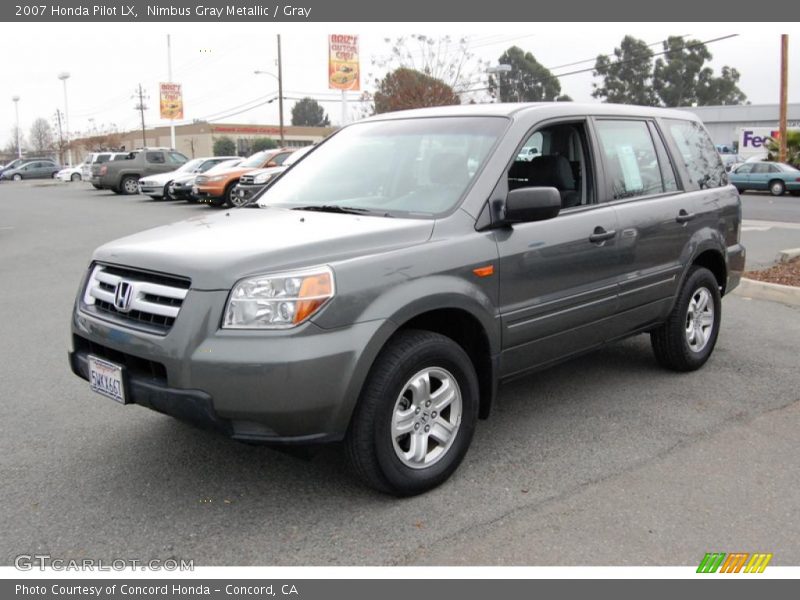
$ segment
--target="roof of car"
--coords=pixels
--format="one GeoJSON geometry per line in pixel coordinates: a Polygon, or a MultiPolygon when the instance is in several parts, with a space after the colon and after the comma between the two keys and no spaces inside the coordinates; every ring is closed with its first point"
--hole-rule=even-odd
{"type": "Polygon", "coordinates": [[[368,121],[411,118],[463,116],[496,116],[511,117],[518,114],[533,112],[552,112],[556,109],[565,116],[578,115],[627,116],[682,118],[695,121],[699,118],[691,112],[655,107],[599,103],[552,102],[540,103],[507,103],[471,104],[415,109],[380,114],[366,119],[368,121]]]}

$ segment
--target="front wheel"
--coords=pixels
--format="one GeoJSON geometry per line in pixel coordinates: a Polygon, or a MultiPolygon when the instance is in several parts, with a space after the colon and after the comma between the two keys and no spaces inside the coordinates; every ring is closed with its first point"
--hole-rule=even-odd
{"type": "Polygon", "coordinates": [[[656,359],[662,366],[677,371],[693,371],[703,366],[713,351],[718,336],[721,319],[721,296],[718,283],[712,273],[704,267],[692,267],[682,287],[675,305],[666,322],[657,329],[651,332],[651,343],[656,359]]]}
{"type": "Polygon", "coordinates": [[[465,456],[473,435],[478,413],[479,395],[477,378],[473,364],[464,350],[450,338],[429,331],[409,330],[398,333],[382,351],[372,368],[361,394],[345,442],[348,459],[356,473],[371,487],[398,496],[411,496],[430,490],[447,480],[465,456]]]}
{"type": "Polygon", "coordinates": [[[782,196],[785,192],[785,185],[783,181],[779,180],[775,180],[770,182],[769,189],[772,196],[782,196]]]}
{"type": "Polygon", "coordinates": [[[125,176],[120,183],[120,188],[123,194],[127,195],[131,195],[138,194],[138,178],[131,176],[125,176]]]}
{"type": "Polygon", "coordinates": [[[238,197],[234,194],[235,184],[231,184],[225,191],[223,200],[222,205],[228,208],[236,206],[236,202],[238,201],[238,197]]]}
{"type": "Polygon", "coordinates": [[[81,181],[82,177],[79,173],[73,173],[70,178],[72,182],[76,182],[81,181]]]}

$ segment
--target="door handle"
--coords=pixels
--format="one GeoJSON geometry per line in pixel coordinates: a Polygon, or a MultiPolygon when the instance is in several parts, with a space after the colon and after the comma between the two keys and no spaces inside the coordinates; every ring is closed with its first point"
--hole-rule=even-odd
{"type": "Polygon", "coordinates": [[[683,209],[681,209],[678,214],[675,221],[681,224],[684,224],[692,220],[696,217],[696,213],[689,213],[683,209]]]}
{"type": "Polygon", "coordinates": [[[598,244],[604,242],[613,238],[616,234],[616,230],[605,230],[603,227],[597,226],[594,231],[589,237],[589,241],[593,243],[598,244]]]}

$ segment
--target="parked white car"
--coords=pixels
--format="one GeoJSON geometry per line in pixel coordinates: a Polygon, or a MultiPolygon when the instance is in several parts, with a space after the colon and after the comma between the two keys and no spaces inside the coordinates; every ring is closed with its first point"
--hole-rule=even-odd
{"type": "Polygon", "coordinates": [[[74,167],[66,167],[56,173],[55,178],[62,181],[75,182],[82,181],[83,178],[82,173],[82,164],[74,167]]]}

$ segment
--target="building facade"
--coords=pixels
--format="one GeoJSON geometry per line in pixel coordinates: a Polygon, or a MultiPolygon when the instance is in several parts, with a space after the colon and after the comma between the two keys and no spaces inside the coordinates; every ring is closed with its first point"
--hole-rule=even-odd
{"type": "MultiPolygon", "coordinates": [[[[685,107],[681,109],[694,113],[701,119],[708,130],[715,144],[739,146],[745,130],[777,130],[779,125],[779,104],[772,104],[685,107]]],[[[800,103],[789,103],[787,109],[788,128],[800,128],[800,103]]]]}
{"type": "MultiPolygon", "coordinates": [[[[228,123],[199,122],[175,127],[175,149],[190,157],[213,156],[213,144],[218,138],[225,137],[231,138],[236,145],[237,155],[246,156],[250,154],[253,141],[258,138],[270,138],[279,143],[280,137],[280,127],[275,125],[234,124],[228,123]]],[[[108,142],[115,149],[131,150],[145,146],[150,147],[171,147],[170,127],[146,128],[143,136],[141,129],[107,136],[108,142]]],[[[336,128],[326,127],[284,126],[284,145],[290,147],[300,147],[319,142],[333,132],[336,128]]],[[[79,152],[87,153],[101,148],[92,147],[97,145],[96,137],[83,140],[79,139],[72,142],[79,152]]]]}

